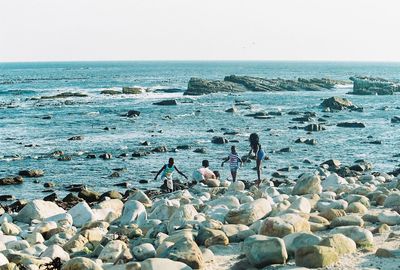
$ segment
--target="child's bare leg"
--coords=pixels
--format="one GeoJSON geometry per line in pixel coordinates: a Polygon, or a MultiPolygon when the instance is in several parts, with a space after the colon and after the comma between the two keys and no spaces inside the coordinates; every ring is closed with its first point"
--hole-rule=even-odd
{"type": "Polygon", "coordinates": [[[237,172],[233,170],[231,172],[233,182],[237,181],[236,180],[237,172]]]}

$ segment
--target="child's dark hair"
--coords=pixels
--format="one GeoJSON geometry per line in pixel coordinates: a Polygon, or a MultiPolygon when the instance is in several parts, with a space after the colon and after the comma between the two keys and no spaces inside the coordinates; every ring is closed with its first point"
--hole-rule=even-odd
{"type": "Polygon", "coordinates": [[[255,146],[259,144],[259,137],[257,133],[252,133],[251,135],[250,133],[249,141],[251,146],[255,146]]]}
{"type": "Polygon", "coordinates": [[[236,146],[234,145],[231,146],[231,151],[232,153],[236,153],[236,146]]]}
{"type": "Polygon", "coordinates": [[[203,160],[202,162],[202,166],[206,168],[209,167],[209,161],[207,160],[203,160]]]}
{"type": "Polygon", "coordinates": [[[169,158],[168,163],[170,164],[174,164],[174,159],[173,158],[169,158]]]}

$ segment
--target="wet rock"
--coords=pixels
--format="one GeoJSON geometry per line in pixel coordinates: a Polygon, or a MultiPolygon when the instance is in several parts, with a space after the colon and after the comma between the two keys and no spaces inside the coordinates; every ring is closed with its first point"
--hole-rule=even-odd
{"type": "Polygon", "coordinates": [[[269,265],[276,264],[285,264],[288,257],[286,250],[284,241],[282,239],[275,237],[268,237],[260,235],[254,235],[249,237],[244,241],[243,246],[243,250],[247,258],[252,265],[258,268],[262,268],[269,265]]]}
{"type": "Polygon", "coordinates": [[[234,105],[233,107],[226,110],[225,111],[225,112],[230,113],[234,113],[238,112],[238,110],[234,105]]]}
{"type": "Polygon", "coordinates": [[[339,261],[339,256],[334,249],[329,247],[323,246],[314,245],[300,248],[296,251],[295,257],[296,265],[309,268],[319,268],[328,266],[333,264],[339,261]]]}
{"type": "Polygon", "coordinates": [[[341,122],[343,123],[338,123],[337,125],[338,127],[353,128],[364,128],[366,127],[364,123],[358,122],[341,122]]]}
{"type": "Polygon", "coordinates": [[[43,198],[44,201],[48,201],[55,202],[57,199],[57,194],[55,193],[51,193],[51,194],[43,198]]]}
{"type": "Polygon", "coordinates": [[[329,108],[332,110],[340,110],[349,109],[353,107],[353,105],[348,99],[335,96],[324,100],[321,104],[320,106],[324,108],[329,108]]]}
{"type": "Polygon", "coordinates": [[[150,152],[142,151],[136,151],[132,153],[132,157],[142,157],[150,155],[150,152]]]}
{"type": "Polygon", "coordinates": [[[1,178],[0,181],[0,185],[15,185],[22,184],[23,182],[23,178],[20,176],[14,176],[16,177],[11,177],[1,178]]]}
{"type": "Polygon", "coordinates": [[[122,92],[114,90],[103,90],[99,93],[101,94],[108,95],[117,95],[122,94],[122,92]]]}
{"type": "Polygon", "coordinates": [[[123,87],[122,89],[122,93],[125,94],[140,94],[146,91],[142,88],[138,87],[123,87]]]}
{"type": "Polygon", "coordinates": [[[167,147],[165,146],[160,146],[158,147],[157,147],[151,150],[151,152],[159,153],[163,153],[168,151],[167,147]]]}
{"type": "Polygon", "coordinates": [[[207,151],[203,148],[197,148],[192,152],[196,153],[205,154],[206,152],[207,151]]]}
{"type": "Polygon", "coordinates": [[[169,106],[172,106],[177,105],[177,101],[175,100],[161,100],[163,101],[153,103],[153,105],[169,106]]]}
{"type": "Polygon", "coordinates": [[[74,136],[69,138],[68,140],[71,141],[79,141],[84,139],[84,137],[80,135],[76,136],[74,136]]]}
{"type": "Polygon", "coordinates": [[[86,157],[86,158],[91,159],[95,159],[96,157],[96,155],[94,154],[88,154],[86,157]]]}
{"type": "Polygon", "coordinates": [[[72,157],[71,156],[67,156],[63,155],[65,156],[61,156],[56,160],[61,161],[71,161],[72,159],[72,157]]]}
{"type": "Polygon", "coordinates": [[[136,110],[129,110],[124,116],[131,118],[140,116],[141,112],[136,110]]]}
{"type": "Polygon", "coordinates": [[[108,160],[112,158],[112,154],[108,153],[104,153],[104,154],[99,155],[99,157],[105,160],[108,160]]]}
{"type": "Polygon", "coordinates": [[[87,202],[90,203],[94,202],[99,201],[100,197],[100,194],[94,191],[87,189],[83,189],[78,193],[78,197],[81,198],[87,202]]]}
{"type": "Polygon", "coordinates": [[[363,77],[359,76],[357,77],[350,77],[350,80],[353,81],[353,90],[352,94],[361,95],[393,95],[394,92],[400,91],[400,84],[396,82],[387,80],[381,78],[363,77]]]}
{"type": "Polygon", "coordinates": [[[184,95],[201,95],[222,92],[243,92],[248,90],[243,86],[239,84],[226,81],[214,80],[208,80],[197,78],[191,78],[188,83],[188,85],[187,89],[184,93],[184,95]]]}
{"type": "Polygon", "coordinates": [[[307,125],[305,128],[304,126],[304,130],[311,132],[324,131],[325,129],[325,127],[319,124],[311,124],[307,125]]]}
{"type": "MultiPolygon", "coordinates": [[[[12,201],[16,199],[15,196],[11,195],[0,195],[0,201],[12,201]]],[[[0,211],[0,215],[2,214],[0,211]]]]}
{"type": "Polygon", "coordinates": [[[33,170],[23,170],[19,171],[19,175],[21,176],[28,177],[42,177],[44,175],[44,171],[43,170],[35,169],[33,170]]]}
{"type": "Polygon", "coordinates": [[[395,116],[391,118],[391,123],[400,123],[400,116],[395,116]]]}
{"type": "Polygon", "coordinates": [[[226,138],[218,136],[214,136],[211,141],[212,143],[217,144],[225,144],[229,142],[226,138]]]}

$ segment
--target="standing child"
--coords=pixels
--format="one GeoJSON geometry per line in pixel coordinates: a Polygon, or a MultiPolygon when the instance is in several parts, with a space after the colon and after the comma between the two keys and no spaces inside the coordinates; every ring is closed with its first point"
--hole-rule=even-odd
{"type": "Polygon", "coordinates": [[[231,146],[231,152],[227,158],[222,162],[221,166],[222,168],[225,162],[229,161],[232,178],[233,182],[237,181],[236,180],[237,175],[237,171],[239,168],[239,163],[240,161],[240,166],[242,166],[243,162],[238,155],[236,151],[236,147],[235,146],[231,146]]]}
{"type": "Polygon", "coordinates": [[[255,154],[256,160],[257,178],[256,185],[258,188],[261,182],[261,174],[262,162],[265,158],[266,155],[260,144],[258,134],[254,133],[251,133],[249,139],[251,149],[248,155],[249,157],[253,151],[254,155],[255,154]]]}
{"type": "Polygon", "coordinates": [[[175,170],[187,180],[188,180],[187,176],[180,171],[178,169],[174,164],[174,160],[173,158],[169,158],[168,164],[165,164],[158,172],[154,179],[155,180],[156,180],[158,176],[162,171],[162,176],[161,174],[162,179],[167,186],[168,192],[172,192],[174,188],[173,187],[173,182],[172,175],[175,170]]]}

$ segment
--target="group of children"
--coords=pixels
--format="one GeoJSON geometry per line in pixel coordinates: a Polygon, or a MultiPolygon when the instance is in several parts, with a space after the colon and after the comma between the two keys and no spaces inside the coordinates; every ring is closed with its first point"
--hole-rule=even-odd
{"type": "MultiPolygon", "coordinates": [[[[248,155],[249,157],[253,152],[256,160],[257,178],[256,184],[258,187],[261,182],[261,166],[262,162],[265,158],[265,153],[261,146],[259,142],[259,137],[257,133],[252,133],[249,138],[250,146],[250,151],[248,155]]],[[[154,179],[155,181],[161,173],[161,178],[166,184],[168,191],[172,192],[174,189],[172,176],[174,171],[175,171],[181,175],[188,181],[188,177],[183,173],[175,166],[173,158],[169,158],[168,164],[163,165],[161,169],[157,173],[154,179]]],[[[239,156],[234,145],[231,148],[231,153],[224,160],[221,164],[222,168],[224,164],[229,161],[230,170],[233,182],[235,182],[237,177],[237,172],[239,168],[243,165],[243,160],[239,156]]],[[[209,163],[208,160],[203,160],[202,165],[203,167],[196,171],[197,175],[199,175],[203,180],[208,179],[217,178],[214,172],[211,171],[208,167],[209,163]]],[[[196,178],[196,175],[193,176],[196,178]]]]}

